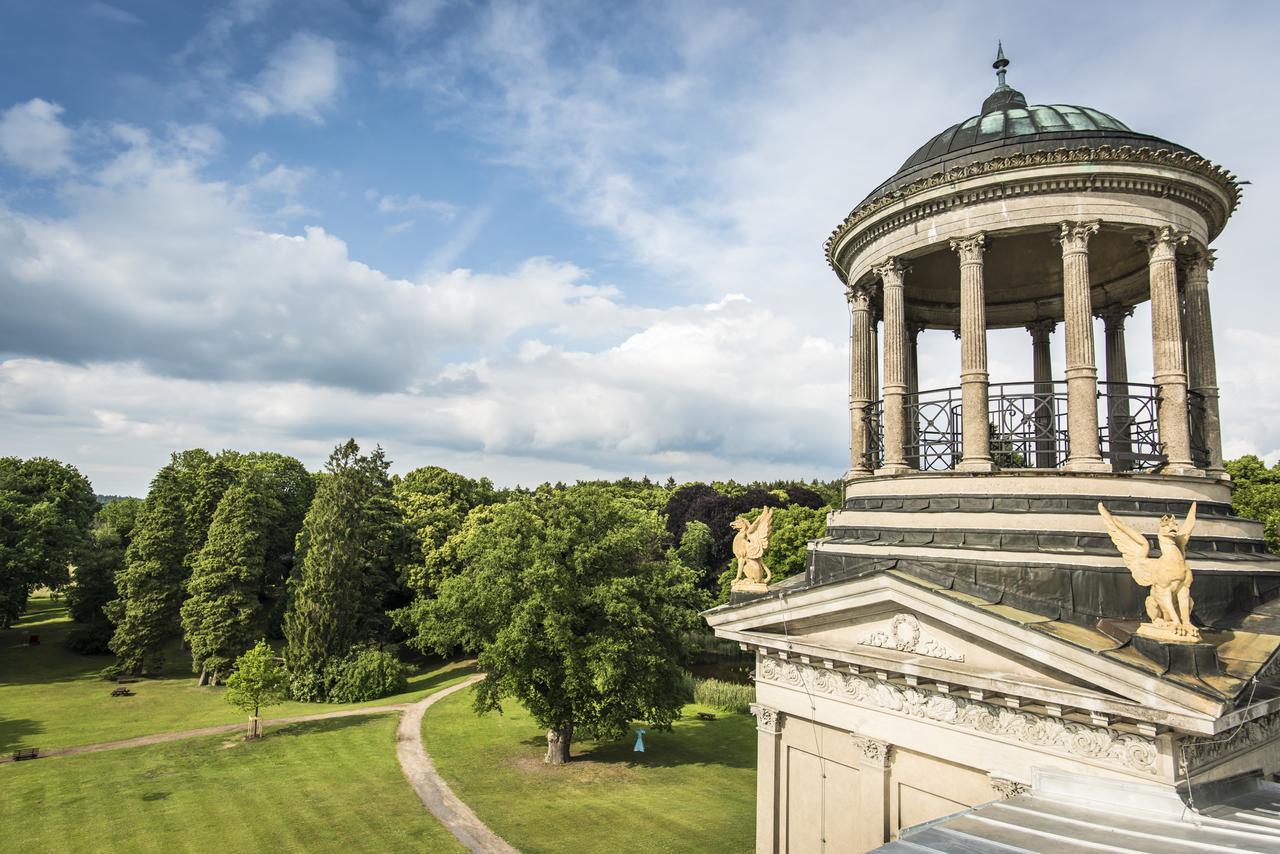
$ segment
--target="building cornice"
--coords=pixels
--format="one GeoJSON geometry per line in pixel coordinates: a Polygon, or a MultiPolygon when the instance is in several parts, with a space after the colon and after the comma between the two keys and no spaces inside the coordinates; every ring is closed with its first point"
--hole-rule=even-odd
{"type": "Polygon", "coordinates": [[[979,203],[1009,196],[1089,190],[1181,197],[1183,202],[1204,214],[1216,234],[1239,204],[1241,191],[1235,175],[1198,155],[1170,150],[1103,145],[999,156],[921,178],[887,195],[854,208],[823,244],[827,260],[843,281],[847,275],[836,263],[836,251],[845,254],[856,251],[882,234],[954,206],[979,203]],[[1076,175],[1030,177],[1006,184],[978,186],[945,200],[936,199],[907,208],[870,229],[851,245],[841,241],[879,212],[929,190],[988,175],[1032,167],[1084,164],[1148,165],[1183,170],[1218,185],[1227,199],[1226,207],[1206,193],[1193,191],[1190,187],[1175,187],[1154,177],[1144,180],[1132,174],[1107,175],[1093,172],[1076,175]]]}

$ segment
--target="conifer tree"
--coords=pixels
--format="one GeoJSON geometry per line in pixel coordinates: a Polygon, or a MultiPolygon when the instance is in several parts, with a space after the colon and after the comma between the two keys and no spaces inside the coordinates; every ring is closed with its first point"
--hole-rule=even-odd
{"type": "Polygon", "coordinates": [[[299,535],[300,564],[292,581],[292,597],[284,622],[288,661],[298,698],[317,699],[328,690],[319,677],[326,664],[344,658],[356,643],[380,639],[390,626],[384,610],[397,593],[397,563],[407,554],[408,540],[392,494],[387,462],[381,448],[362,456],[354,439],[336,448],[326,464],[327,476],[321,480],[299,535]]]}
{"type": "Polygon", "coordinates": [[[204,544],[195,560],[187,586],[189,597],[180,609],[184,636],[191,651],[193,670],[200,673],[200,684],[204,684],[207,676],[213,685],[260,635],[261,604],[258,597],[265,565],[266,525],[270,517],[266,510],[267,500],[261,491],[258,477],[247,477],[245,482],[228,487],[217,507],[204,544]]]}
{"type": "Polygon", "coordinates": [[[133,533],[133,539],[126,553],[125,567],[115,578],[120,596],[103,609],[116,628],[109,645],[118,658],[120,666],[136,675],[146,669],[158,669],[163,663],[162,646],[179,632],[178,617],[183,595],[185,544],[183,497],[180,481],[173,467],[165,466],[154,478],[133,533]]]}

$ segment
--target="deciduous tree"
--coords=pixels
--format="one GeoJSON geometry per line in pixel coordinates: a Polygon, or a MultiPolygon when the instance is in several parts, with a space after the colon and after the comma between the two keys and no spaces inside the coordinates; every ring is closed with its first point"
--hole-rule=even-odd
{"type": "Polygon", "coordinates": [[[283,702],[287,697],[288,674],[276,652],[263,640],[259,641],[236,660],[234,671],[227,681],[226,700],[250,715],[249,738],[256,738],[261,736],[259,717],[262,708],[283,702]]]}

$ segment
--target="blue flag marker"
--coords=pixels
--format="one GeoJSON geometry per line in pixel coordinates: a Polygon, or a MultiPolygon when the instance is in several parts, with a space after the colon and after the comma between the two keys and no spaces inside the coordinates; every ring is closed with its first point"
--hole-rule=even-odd
{"type": "Polygon", "coordinates": [[[645,747],[643,737],[647,730],[639,727],[636,731],[637,739],[634,748],[634,752],[645,752],[645,747]]]}

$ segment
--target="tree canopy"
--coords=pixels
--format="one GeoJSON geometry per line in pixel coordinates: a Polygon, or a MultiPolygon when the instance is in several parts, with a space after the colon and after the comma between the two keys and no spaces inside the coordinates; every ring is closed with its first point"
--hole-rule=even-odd
{"type": "Polygon", "coordinates": [[[256,737],[261,734],[257,721],[262,707],[279,704],[287,698],[288,675],[277,654],[264,640],[260,640],[237,659],[234,670],[227,682],[226,701],[252,716],[253,720],[250,737],[256,737]]]}
{"type": "Polygon", "coordinates": [[[453,539],[464,571],[441,582],[437,599],[419,599],[399,616],[420,649],[442,652],[458,647],[477,654],[480,668],[488,674],[477,690],[476,710],[499,710],[505,697],[520,701],[548,732],[548,762],[564,762],[575,732],[606,739],[620,738],[631,720],[643,720],[656,729],[669,726],[685,701],[681,667],[687,656],[685,634],[698,625],[697,609],[704,603],[693,572],[667,554],[668,537],[657,512],[605,488],[590,484],[564,488],[544,488],[506,503],[474,509],[453,539]]]}
{"type": "Polygon", "coordinates": [[[1274,553],[1280,553],[1280,462],[1268,468],[1263,460],[1253,455],[1247,455],[1234,460],[1226,461],[1225,466],[1233,481],[1232,505],[1234,510],[1241,515],[1264,523],[1267,548],[1274,553]]]}

